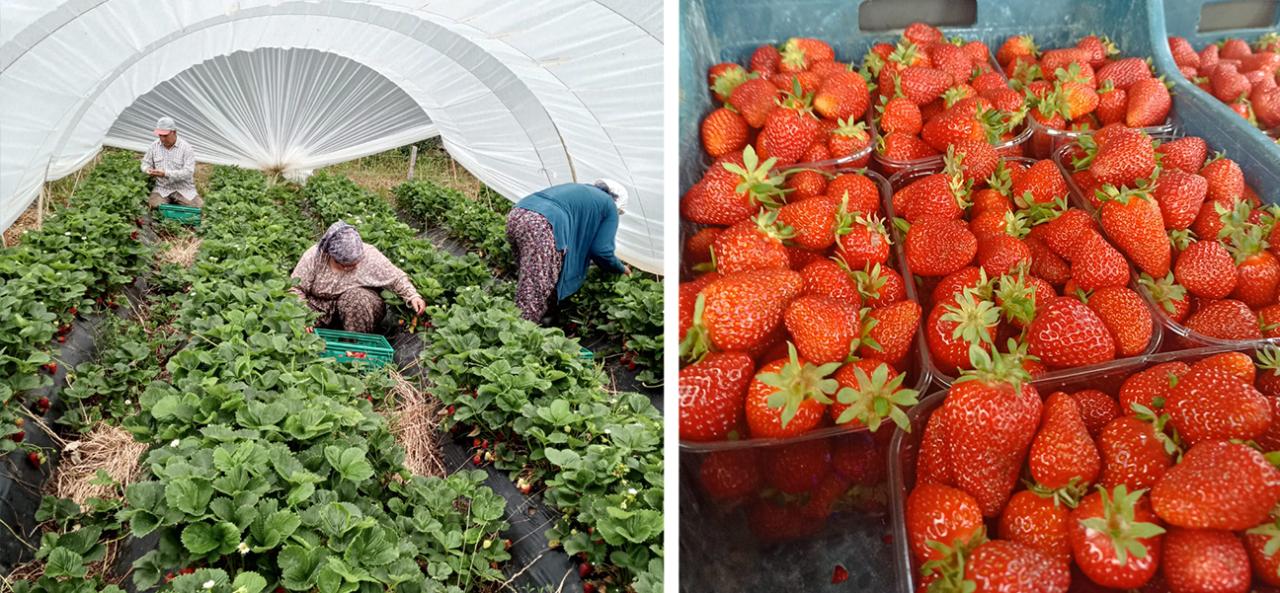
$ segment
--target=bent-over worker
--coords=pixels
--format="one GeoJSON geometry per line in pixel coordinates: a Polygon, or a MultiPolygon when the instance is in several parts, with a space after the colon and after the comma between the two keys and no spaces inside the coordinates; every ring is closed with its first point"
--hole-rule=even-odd
{"type": "Polygon", "coordinates": [[[518,268],[516,303],[526,320],[540,322],[551,305],[574,294],[583,284],[590,260],[605,269],[616,273],[630,274],[630,268],[614,255],[619,215],[624,212],[628,199],[627,190],[616,181],[601,179],[590,185],[573,183],[553,186],[527,196],[514,205],[507,218],[506,231],[518,268]]]}
{"type": "Polygon", "coordinates": [[[320,315],[317,325],[326,326],[340,323],[344,331],[371,333],[385,315],[385,304],[380,295],[381,289],[388,289],[396,293],[419,315],[425,310],[425,304],[407,274],[396,266],[374,246],[365,244],[356,228],[340,220],[330,226],[318,242],[304,253],[291,275],[301,282],[290,290],[295,293],[320,315]]]}
{"type": "Polygon", "coordinates": [[[160,117],[153,132],[159,138],[153,142],[141,160],[141,170],[156,180],[148,199],[149,207],[154,208],[162,204],[173,203],[185,206],[203,207],[203,200],[197,193],[194,181],[194,175],[196,160],[193,148],[187,141],[178,138],[176,127],[173,119],[169,117],[160,117]]]}

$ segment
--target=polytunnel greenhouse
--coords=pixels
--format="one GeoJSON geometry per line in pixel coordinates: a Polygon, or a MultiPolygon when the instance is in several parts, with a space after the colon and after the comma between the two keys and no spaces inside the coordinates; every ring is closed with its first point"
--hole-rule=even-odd
{"type": "Polygon", "coordinates": [[[661,591],[663,567],[662,353],[663,333],[662,2],[602,0],[444,2],[410,1],[15,0],[0,4],[0,451],[0,520],[13,537],[0,537],[0,582],[20,593],[67,591],[319,592],[661,591]]]}

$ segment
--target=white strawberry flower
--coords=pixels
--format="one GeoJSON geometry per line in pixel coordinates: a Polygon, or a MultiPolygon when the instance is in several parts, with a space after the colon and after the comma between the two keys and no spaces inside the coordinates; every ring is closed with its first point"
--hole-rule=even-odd
{"type": "Polygon", "coordinates": [[[202,584],[202,588],[208,590],[208,589],[212,589],[215,585],[216,584],[214,580],[208,580],[202,584]]]}
{"type": "Polygon", "coordinates": [[[179,439],[175,439],[171,441],[170,446],[173,447],[177,447],[181,444],[179,439]]]}
{"type": "Polygon", "coordinates": [[[242,541],[238,545],[237,549],[241,555],[246,555],[251,550],[246,542],[242,541]]]}

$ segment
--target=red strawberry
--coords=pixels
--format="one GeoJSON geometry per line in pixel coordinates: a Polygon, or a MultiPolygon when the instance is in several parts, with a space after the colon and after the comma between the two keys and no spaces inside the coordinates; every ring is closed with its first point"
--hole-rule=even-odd
{"type": "Polygon", "coordinates": [[[1067,210],[1057,217],[1036,228],[1043,228],[1041,236],[1048,247],[1067,261],[1071,261],[1074,253],[1078,246],[1082,243],[1081,238],[1085,233],[1090,232],[1096,234],[1097,227],[1092,217],[1081,209],[1072,208],[1067,210]]]}
{"type": "Polygon", "coordinates": [[[1099,436],[1097,442],[1103,461],[1102,487],[1110,489],[1118,485],[1124,485],[1136,491],[1152,486],[1172,464],[1173,443],[1150,423],[1133,416],[1121,416],[1107,425],[1099,436]]]}
{"type": "Polygon", "coordinates": [[[1008,500],[1018,480],[1023,463],[1041,417],[1042,403],[1034,387],[1021,381],[1026,378],[1019,356],[1004,356],[994,353],[990,357],[980,358],[975,356],[975,371],[969,371],[949,389],[942,409],[947,418],[945,422],[947,453],[952,468],[955,485],[973,496],[985,517],[997,517],[1008,500]]]}
{"type": "Polygon", "coordinates": [[[1043,495],[1031,490],[1022,490],[1012,496],[999,519],[998,532],[1000,538],[1020,543],[1037,549],[1046,555],[1066,565],[1070,558],[1071,551],[1068,539],[1068,524],[1069,510],[1050,496],[1043,495]]]}
{"type": "Polygon", "coordinates": [[[928,483],[949,485],[953,484],[949,447],[946,440],[948,432],[946,425],[945,407],[940,407],[929,416],[921,442],[916,465],[916,477],[917,487],[928,483]]]}
{"type": "Polygon", "coordinates": [[[1237,439],[1244,440],[1253,439],[1265,433],[1272,422],[1270,403],[1248,382],[1221,370],[1196,366],[1177,380],[1177,384],[1170,390],[1165,406],[1170,416],[1170,421],[1185,444],[1192,445],[1207,441],[1237,439]]]}
{"type": "Polygon", "coordinates": [[[685,219],[695,223],[713,225],[732,225],[747,219],[759,212],[761,203],[772,200],[772,196],[782,192],[778,186],[780,179],[770,177],[770,170],[776,162],[771,160],[759,161],[754,149],[748,146],[742,155],[719,159],[708,169],[701,181],[693,186],[685,195],[681,204],[681,213],[685,219]],[[739,193],[738,186],[743,186],[745,191],[739,193]]]}
{"type": "Polygon", "coordinates": [[[1122,410],[1116,399],[1104,392],[1096,389],[1085,389],[1072,394],[1080,410],[1082,419],[1091,438],[1097,439],[1106,425],[1116,418],[1122,415],[1122,410]]]}
{"type": "Polygon", "coordinates": [[[689,238],[685,243],[683,257],[685,265],[691,268],[711,261],[711,248],[716,238],[725,230],[719,227],[707,227],[700,230],[689,238]]]}
{"type": "Polygon", "coordinates": [[[1174,321],[1180,323],[1189,315],[1191,304],[1184,288],[1176,283],[1171,272],[1164,279],[1156,280],[1144,275],[1139,278],[1139,283],[1164,314],[1174,321]]]}
{"type": "MultiPolygon", "coordinates": [[[[856,485],[873,485],[883,483],[887,470],[885,448],[879,445],[866,431],[838,436],[833,446],[833,469],[856,485]]],[[[836,374],[839,378],[840,371],[836,374]]]]}
{"type": "Polygon", "coordinates": [[[819,296],[801,296],[790,303],[784,316],[785,325],[801,356],[817,364],[845,361],[851,354],[851,348],[860,336],[860,330],[858,310],[855,306],[835,299],[819,296]]]}
{"type": "Polygon", "coordinates": [[[1189,66],[1193,68],[1198,68],[1200,64],[1200,60],[1199,56],[1189,42],[1183,37],[1170,36],[1168,39],[1169,47],[1175,62],[1179,66],[1189,66]]]}
{"type": "Polygon", "coordinates": [[[921,316],[921,307],[915,301],[899,301],[883,307],[871,310],[866,316],[864,322],[864,333],[867,337],[863,341],[858,353],[863,357],[878,358],[895,365],[911,351],[921,316]]]}
{"type": "Polygon", "coordinates": [[[1099,146],[1089,169],[1099,183],[1117,186],[1133,186],[1136,180],[1149,177],[1155,169],[1155,154],[1149,138],[1144,134],[1134,131],[1122,133],[1113,134],[1107,142],[1099,141],[1099,146]]]}
{"type": "Polygon", "coordinates": [[[907,162],[936,156],[939,152],[923,140],[916,136],[899,132],[893,132],[881,136],[877,142],[876,152],[882,156],[884,160],[902,162],[907,162]]]}
{"type": "Polygon", "coordinates": [[[1165,169],[1158,178],[1152,194],[1159,206],[1166,229],[1187,229],[1192,225],[1199,212],[1207,194],[1207,181],[1198,175],[1174,168],[1169,168],[1166,155],[1165,169]]]}
{"type": "Polygon", "coordinates": [[[1162,277],[1169,272],[1171,257],[1171,247],[1169,238],[1165,233],[1164,223],[1159,205],[1144,190],[1121,190],[1110,186],[1103,189],[1101,213],[1101,225],[1113,243],[1142,271],[1154,277],[1162,277]]]}
{"type": "MultiPolygon", "coordinates": [[[[783,185],[784,188],[791,190],[787,200],[791,203],[798,203],[812,197],[824,196],[827,185],[827,179],[823,174],[815,170],[805,169],[788,175],[783,185]]],[[[826,148],[820,142],[813,146],[826,148]]],[[[807,160],[809,157],[808,152],[803,158],[807,160]]],[[[810,153],[817,151],[811,147],[810,153]]]]}
{"type": "Polygon", "coordinates": [[[1187,328],[1202,335],[1221,340],[1247,340],[1262,339],[1262,335],[1256,315],[1244,303],[1231,299],[1206,302],[1183,323],[1187,328]]]}
{"type": "Polygon", "coordinates": [[[1033,37],[1029,35],[1018,35],[1006,39],[998,50],[996,56],[998,62],[1008,70],[1008,66],[1016,59],[1020,57],[1029,57],[1034,59],[1038,54],[1038,49],[1034,42],[1033,37]]]}
{"type": "Polygon", "coordinates": [[[944,373],[954,374],[960,369],[970,368],[970,349],[973,345],[988,350],[995,340],[1000,312],[991,301],[974,298],[973,294],[967,292],[954,299],[936,302],[926,322],[926,340],[935,365],[944,373]]]}
{"type": "Polygon", "coordinates": [[[1280,586],[1280,550],[1277,550],[1274,542],[1280,543],[1280,525],[1273,521],[1248,530],[1244,536],[1244,541],[1250,559],[1254,568],[1254,575],[1260,580],[1273,587],[1280,586]]]}
{"type": "Polygon", "coordinates": [[[904,30],[902,34],[903,38],[917,45],[926,46],[944,40],[944,35],[940,29],[921,22],[912,22],[904,30]]]}
{"type": "Polygon", "coordinates": [[[1207,145],[1203,139],[1195,136],[1187,136],[1173,141],[1163,143],[1156,148],[1156,152],[1162,155],[1161,163],[1165,170],[1178,169],[1187,173],[1198,173],[1204,165],[1208,154],[1207,145]]]}
{"type": "Polygon", "coordinates": [[[1030,593],[1065,593],[1070,583],[1070,574],[1066,565],[1055,561],[1035,548],[1011,541],[993,540],[980,545],[974,550],[965,564],[964,581],[973,586],[962,590],[978,592],[1016,591],[1030,593]]]}
{"type": "Polygon", "coordinates": [[[877,431],[884,420],[888,419],[901,426],[907,426],[907,418],[901,410],[916,403],[917,391],[900,388],[904,377],[882,360],[864,358],[846,364],[836,372],[835,377],[841,388],[835,396],[836,401],[829,408],[830,415],[836,424],[850,424],[867,426],[873,432],[877,431]]]}
{"type": "Polygon", "coordinates": [[[894,210],[909,222],[914,223],[925,217],[959,219],[964,215],[963,201],[966,196],[963,182],[957,170],[954,176],[947,173],[930,174],[912,182],[898,191],[893,198],[894,210]]]}
{"type": "Polygon", "coordinates": [[[1156,513],[1169,524],[1187,528],[1238,530],[1248,529],[1265,521],[1271,509],[1280,498],[1280,472],[1259,453],[1245,445],[1220,441],[1211,441],[1195,445],[1183,457],[1181,462],[1166,472],[1152,489],[1151,500],[1156,513]]]}
{"type": "Polygon", "coordinates": [[[831,471],[831,441],[827,439],[811,439],[769,448],[762,450],[761,466],[767,484],[778,491],[788,494],[799,494],[814,489],[831,471]]]}
{"type": "Polygon", "coordinates": [[[747,71],[736,63],[719,63],[711,67],[708,72],[708,83],[717,100],[722,103],[727,101],[733,89],[748,79],[747,71]]]}
{"type": "Polygon", "coordinates": [[[838,175],[830,181],[827,187],[827,194],[835,203],[840,204],[846,199],[848,200],[847,208],[848,212],[875,213],[879,211],[880,203],[880,188],[867,176],[855,173],[844,173],[838,175]]]}
{"type": "Polygon", "coordinates": [[[742,414],[746,389],[754,375],[754,365],[750,357],[743,353],[730,352],[726,353],[713,353],[696,363],[680,370],[679,387],[680,439],[692,441],[710,441],[726,439],[737,426],[742,414]]]}
{"type": "Polygon", "coordinates": [[[1276,302],[1277,289],[1280,285],[1280,262],[1270,252],[1265,250],[1266,244],[1260,237],[1261,227],[1254,227],[1241,239],[1237,241],[1235,256],[1238,262],[1237,269],[1237,284],[1231,296],[1254,309],[1260,309],[1276,302]]]}
{"type": "Polygon", "coordinates": [[[1164,554],[1163,575],[1172,591],[1202,591],[1247,593],[1250,589],[1250,560],[1249,555],[1239,537],[1226,531],[1187,529],[1172,526],[1164,537],[1164,554]]]}
{"type": "Polygon", "coordinates": [[[784,205],[778,212],[778,221],[792,229],[791,241],[795,246],[815,251],[822,251],[832,246],[835,242],[836,220],[839,204],[824,197],[812,198],[784,205]]]}
{"type": "Polygon", "coordinates": [[[1160,565],[1163,529],[1159,525],[1142,490],[1130,492],[1122,485],[1112,490],[1102,489],[1085,497],[1070,516],[1071,530],[1069,536],[1074,558],[1078,567],[1091,581],[1105,587],[1124,589],[1141,587],[1151,580],[1160,565]]]}
{"type": "Polygon", "coordinates": [[[746,404],[746,415],[751,436],[759,438],[772,438],[793,437],[813,429],[820,423],[825,413],[825,406],[831,401],[829,396],[835,391],[836,382],[828,377],[840,365],[836,363],[819,366],[815,366],[800,358],[792,345],[789,357],[768,363],[761,367],[748,389],[746,404]]]}
{"type": "Polygon", "coordinates": [[[1116,88],[1127,90],[1134,83],[1140,80],[1153,78],[1150,67],[1142,58],[1131,57],[1117,60],[1103,66],[1097,71],[1097,80],[1100,85],[1108,81],[1116,88]]]}
{"type": "Polygon", "coordinates": [[[819,259],[805,266],[800,272],[804,280],[804,294],[829,297],[856,307],[861,307],[861,297],[858,286],[852,274],[838,263],[829,259],[819,259]]]}
{"type": "Polygon", "coordinates": [[[794,37],[787,40],[783,46],[782,50],[780,67],[781,71],[798,72],[808,69],[814,64],[825,61],[831,61],[835,59],[834,51],[830,45],[820,39],[798,37],[794,37]]]}
{"type": "Polygon", "coordinates": [[[855,215],[842,206],[841,211],[837,215],[836,237],[839,255],[850,269],[862,268],[871,265],[882,264],[888,260],[890,239],[881,219],[874,214],[866,215],[855,215]]]}
{"type": "Polygon", "coordinates": [[[961,174],[966,181],[971,181],[976,184],[983,183],[995,173],[999,158],[994,148],[984,140],[965,140],[956,143],[952,148],[954,152],[954,158],[958,161],[961,174]]]}
{"type": "Polygon", "coordinates": [[[1068,297],[1055,297],[1044,303],[1035,319],[1028,328],[1027,341],[1030,353],[1050,368],[1067,368],[1101,363],[1114,358],[1116,351],[1115,341],[1100,318],[1088,307],[1076,299],[1068,297]]]}
{"type": "Polygon", "coordinates": [[[1094,311],[1115,339],[1118,357],[1135,356],[1144,353],[1151,340],[1154,333],[1150,309],[1137,293],[1126,287],[1103,287],[1088,297],[1087,306],[1094,311]]]}
{"type": "Polygon", "coordinates": [[[909,267],[912,273],[923,276],[945,276],[962,268],[972,262],[977,250],[977,239],[963,221],[939,218],[925,218],[913,224],[907,232],[904,247],[909,267]]]}
{"type": "Polygon", "coordinates": [[[742,499],[756,492],[763,485],[763,478],[759,469],[756,449],[737,449],[731,450],[714,451],[706,455],[698,470],[699,484],[703,492],[714,501],[728,501],[742,499]]]}
{"type": "Polygon", "coordinates": [[[923,484],[916,487],[907,498],[905,516],[907,535],[913,559],[919,564],[941,559],[943,555],[936,549],[926,544],[929,542],[938,542],[952,547],[968,542],[983,529],[983,516],[976,501],[964,491],[940,484],[923,484]]]}
{"type": "Polygon", "coordinates": [[[779,91],[774,85],[764,78],[756,78],[747,80],[736,87],[729,96],[728,102],[746,121],[753,128],[760,128],[764,126],[767,118],[774,107],[779,91]]]}
{"type": "Polygon", "coordinates": [[[1134,404],[1152,410],[1163,409],[1168,399],[1170,391],[1179,378],[1191,369],[1185,362],[1173,361],[1151,366],[1126,378],[1120,387],[1119,394],[1120,407],[1125,414],[1134,414],[1134,404]]]}
{"type": "Polygon", "coordinates": [[[767,117],[759,137],[760,145],[767,146],[769,155],[777,159],[779,163],[788,164],[798,162],[805,151],[819,135],[820,128],[816,119],[808,111],[783,107],[772,110],[767,117]]]}
{"type": "Polygon", "coordinates": [[[698,296],[705,287],[722,276],[713,272],[698,277],[693,281],[679,284],[679,337],[683,341],[689,328],[692,327],[696,303],[698,296]]]}
{"type": "Polygon", "coordinates": [[[28,463],[34,468],[39,469],[44,462],[43,455],[34,451],[30,451],[32,452],[28,452],[27,457],[28,463]]]}
{"type": "Polygon", "coordinates": [[[1226,297],[1234,290],[1237,280],[1237,276],[1233,258],[1223,245],[1217,241],[1207,240],[1193,243],[1185,249],[1174,264],[1173,274],[1177,282],[1193,295],[1207,299],[1221,299],[1226,297]]]}
{"type": "Polygon", "coordinates": [[[845,70],[828,76],[821,84],[813,100],[814,110],[823,117],[834,120],[845,119],[860,119],[866,112],[870,99],[865,80],[856,72],[845,70]]]}
{"type": "Polygon", "coordinates": [[[1040,160],[1035,163],[1013,183],[1011,194],[1017,199],[1028,205],[1035,203],[1050,203],[1059,198],[1065,198],[1068,194],[1068,187],[1064,178],[1054,162],[1050,160],[1040,160]]]}
{"type": "Polygon", "coordinates": [[[933,68],[921,66],[909,66],[898,73],[894,82],[898,89],[908,100],[917,105],[923,105],[939,97],[952,83],[951,76],[944,71],[933,68]]]}
{"type": "Polygon", "coordinates": [[[846,582],[849,578],[849,574],[847,569],[841,565],[837,565],[834,567],[831,582],[833,584],[838,584],[846,582]]]}
{"type": "Polygon", "coordinates": [[[1100,122],[1103,126],[1115,123],[1123,124],[1127,115],[1128,93],[1122,89],[1115,88],[1110,84],[1105,84],[1097,90],[1099,99],[1096,114],[1100,122]]]}
{"type": "Polygon", "coordinates": [[[895,133],[910,135],[918,134],[921,130],[923,125],[923,119],[919,107],[914,103],[904,97],[894,97],[881,106],[882,110],[878,123],[879,130],[884,135],[895,133]]]}
{"type": "Polygon", "coordinates": [[[1072,272],[1069,264],[1043,242],[1040,238],[1029,235],[1022,240],[1027,246],[1031,255],[1031,264],[1028,270],[1031,274],[1044,280],[1055,286],[1059,286],[1067,282],[1071,277],[1072,272]]]}
{"type": "Polygon", "coordinates": [[[1206,179],[1208,184],[1207,197],[1211,201],[1223,203],[1229,205],[1239,201],[1244,191],[1245,185],[1242,171],[1237,163],[1228,158],[1218,158],[1211,161],[1200,170],[1199,174],[1206,179]]]}
{"type": "Polygon", "coordinates": [[[895,270],[876,264],[853,272],[854,280],[857,284],[859,292],[867,305],[877,309],[906,299],[905,283],[901,275],[895,270]]]}
{"type": "Polygon", "coordinates": [[[726,276],[708,285],[700,298],[705,300],[702,320],[695,314],[694,325],[686,339],[702,343],[702,348],[692,350],[706,352],[710,343],[725,351],[750,351],[763,345],[766,338],[780,325],[786,305],[803,291],[803,279],[798,273],[788,270],[762,270],[726,276]]]}
{"type": "Polygon", "coordinates": [[[718,271],[726,275],[756,270],[787,268],[790,263],[782,240],[790,238],[793,232],[789,227],[777,225],[778,212],[766,212],[752,219],[741,222],[729,228],[718,236],[712,247],[718,271]]]}
{"type": "Polygon", "coordinates": [[[725,108],[720,108],[710,113],[703,121],[701,129],[701,136],[704,149],[712,158],[740,152],[747,144],[749,130],[746,120],[737,113],[725,108]]]}
{"type": "Polygon", "coordinates": [[[931,147],[940,153],[945,151],[949,145],[964,141],[982,141],[987,133],[978,119],[961,112],[957,108],[940,113],[928,119],[921,130],[921,138],[931,147]]]}
{"type": "Polygon", "coordinates": [[[1211,93],[1224,103],[1234,102],[1240,97],[1248,94],[1251,85],[1246,77],[1238,71],[1236,65],[1227,63],[1221,63],[1209,74],[1211,93]]]}
{"type": "MultiPolygon", "coordinates": [[[[871,136],[866,127],[866,123],[861,121],[841,120],[827,138],[827,146],[831,158],[843,160],[850,159],[856,155],[861,153],[871,145],[871,136]]],[[[865,166],[869,154],[860,159],[848,162],[849,166],[865,166]]]]}
{"type": "Polygon", "coordinates": [[[1168,89],[1162,80],[1147,78],[1136,82],[1127,89],[1128,97],[1128,104],[1125,119],[1125,125],[1136,128],[1154,126],[1163,124],[1167,118],[1172,104],[1172,100],[1168,89]]]}
{"type": "Polygon", "coordinates": [[[1028,463],[1031,473],[1036,482],[1048,488],[1055,489],[1066,487],[1070,484],[1089,485],[1096,480],[1101,470],[1098,451],[1088,433],[1075,400],[1064,392],[1055,392],[1049,396],[1045,403],[1043,420],[1040,429],[1032,443],[1028,463]]]}

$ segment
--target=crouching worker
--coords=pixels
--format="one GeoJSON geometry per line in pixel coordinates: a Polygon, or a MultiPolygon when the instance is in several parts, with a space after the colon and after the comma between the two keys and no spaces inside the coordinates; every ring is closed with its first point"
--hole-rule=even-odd
{"type": "Polygon", "coordinates": [[[385,314],[385,304],[380,295],[381,289],[388,289],[396,293],[416,312],[422,314],[426,305],[406,273],[393,264],[374,246],[364,244],[357,230],[352,226],[340,220],[329,227],[320,240],[303,254],[291,276],[301,282],[290,290],[306,302],[308,306],[319,313],[318,326],[340,326],[344,331],[372,333],[385,314]]]}
{"type": "Polygon", "coordinates": [[[628,199],[627,189],[615,181],[602,179],[590,185],[573,183],[554,186],[529,195],[515,204],[507,217],[506,232],[518,269],[516,303],[526,321],[540,322],[551,305],[574,294],[584,282],[589,263],[593,261],[604,269],[621,274],[630,274],[630,269],[614,255],[619,216],[623,213],[628,199]]]}

